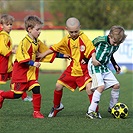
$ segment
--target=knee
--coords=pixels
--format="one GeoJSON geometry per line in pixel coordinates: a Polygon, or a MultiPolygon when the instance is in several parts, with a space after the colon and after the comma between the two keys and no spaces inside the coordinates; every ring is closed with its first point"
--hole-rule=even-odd
{"type": "Polygon", "coordinates": [[[40,86],[35,86],[32,90],[33,94],[40,94],[40,86]]]}
{"type": "Polygon", "coordinates": [[[86,91],[88,95],[90,95],[94,92],[91,90],[91,87],[92,83],[91,82],[87,84],[86,87],[86,91]]]}
{"type": "Polygon", "coordinates": [[[119,84],[115,84],[113,87],[113,89],[119,89],[120,88],[120,84],[118,83],[119,84]]]}
{"type": "Polygon", "coordinates": [[[101,93],[104,91],[105,87],[104,85],[97,87],[97,90],[101,93]]]}
{"type": "Polygon", "coordinates": [[[61,84],[57,82],[56,85],[56,89],[54,90],[59,91],[63,89],[63,85],[61,85],[61,84]]]}
{"type": "Polygon", "coordinates": [[[14,94],[14,99],[17,99],[21,97],[23,95],[21,94],[14,94]]]}
{"type": "Polygon", "coordinates": [[[86,89],[86,93],[89,95],[90,95],[94,92],[90,89],[86,89]]]}

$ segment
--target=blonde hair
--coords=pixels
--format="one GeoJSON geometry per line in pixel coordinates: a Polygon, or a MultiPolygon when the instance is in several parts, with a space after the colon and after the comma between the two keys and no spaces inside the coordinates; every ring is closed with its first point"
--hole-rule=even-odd
{"type": "Polygon", "coordinates": [[[11,25],[14,21],[14,17],[10,15],[6,14],[2,14],[4,15],[1,15],[0,22],[0,24],[6,24],[11,23],[11,25]]]}
{"type": "Polygon", "coordinates": [[[25,25],[25,28],[28,33],[28,28],[31,27],[29,28],[34,28],[36,24],[40,24],[43,25],[43,23],[40,18],[34,15],[35,16],[29,16],[25,17],[24,21],[25,25]]]}
{"type": "Polygon", "coordinates": [[[112,26],[110,30],[109,34],[111,38],[114,38],[117,43],[122,43],[125,39],[127,36],[126,34],[125,36],[125,29],[123,27],[119,26],[112,26]]]}

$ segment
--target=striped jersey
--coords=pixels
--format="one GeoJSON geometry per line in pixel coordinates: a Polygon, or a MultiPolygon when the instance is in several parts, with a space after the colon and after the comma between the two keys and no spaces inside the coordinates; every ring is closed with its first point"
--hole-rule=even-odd
{"type": "Polygon", "coordinates": [[[109,39],[108,36],[100,36],[96,38],[92,41],[93,43],[96,48],[96,58],[101,64],[101,66],[93,66],[93,65],[91,66],[92,74],[95,73],[101,73],[108,72],[108,69],[107,64],[108,64],[113,53],[117,51],[119,47],[120,46],[114,46],[109,43],[109,39]]]}
{"type": "Polygon", "coordinates": [[[8,33],[4,31],[0,31],[0,71],[1,75],[2,73],[6,74],[4,73],[10,73],[12,70],[12,40],[8,33]]]}
{"type": "Polygon", "coordinates": [[[64,54],[68,54],[71,58],[71,61],[69,67],[70,68],[69,71],[70,72],[72,76],[83,76],[85,71],[86,71],[87,67],[87,64],[81,64],[81,60],[84,58],[86,58],[90,59],[90,58],[92,54],[95,50],[95,48],[91,40],[82,32],[80,32],[79,37],[77,39],[73,40],[70,36],[71,35],[66,35],[59,43],[55,44],[49,48],[52,49],[54,51],[59,52],[64,54]]]}
{"type": "MultiPolygon", "coordinates": [[[[36,57],[36,53],[38,52],[42,53],[46,51],[47,49],[48,51],[48,47],[44,44],[38,39],[37,38],[37,42],[35,42],[27,35],[20,43],[18,46],[18,48],[16,54],[16,58],[14,62],[13,70],[12,75],[12,83],[19,82],[27,82],[33,80],[37,80],[38,78],[39,69],[33,66],[29,66],[26,62],[31,61],[29,60],[37,61],[36,57]]],[[[54,59],[56,55],[55,53],[53,54],[51,54],[45,57],[42,61],[43,62],[52,62],[54,59]]]]}

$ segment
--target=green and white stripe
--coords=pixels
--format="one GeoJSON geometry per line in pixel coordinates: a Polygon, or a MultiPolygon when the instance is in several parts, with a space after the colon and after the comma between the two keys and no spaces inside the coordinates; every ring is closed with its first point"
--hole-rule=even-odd
{"type": "Polygon", "coordinates": [[[92,74],[95,73],[102,73],[107,72],[109,71],[109,67],[108,69],[107,64],[109,63],[111,56],[114,52],[116,52],[119,47],[120,46],[114,46],[108,43],[107,38],[107,36],[101,36],[103,37],[99,37],[93,40],[93,42],[96,48],[96,59],[103,65],[99,66],[95,66],[91,65],[92,74]]]}

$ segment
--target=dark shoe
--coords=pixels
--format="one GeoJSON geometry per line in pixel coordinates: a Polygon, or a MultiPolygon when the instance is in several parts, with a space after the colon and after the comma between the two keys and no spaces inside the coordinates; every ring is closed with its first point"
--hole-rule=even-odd
{"type": "Polygon", "coordinates": [[[109,106],[108,111],[111,115],[111,108],[109,106]]]}

